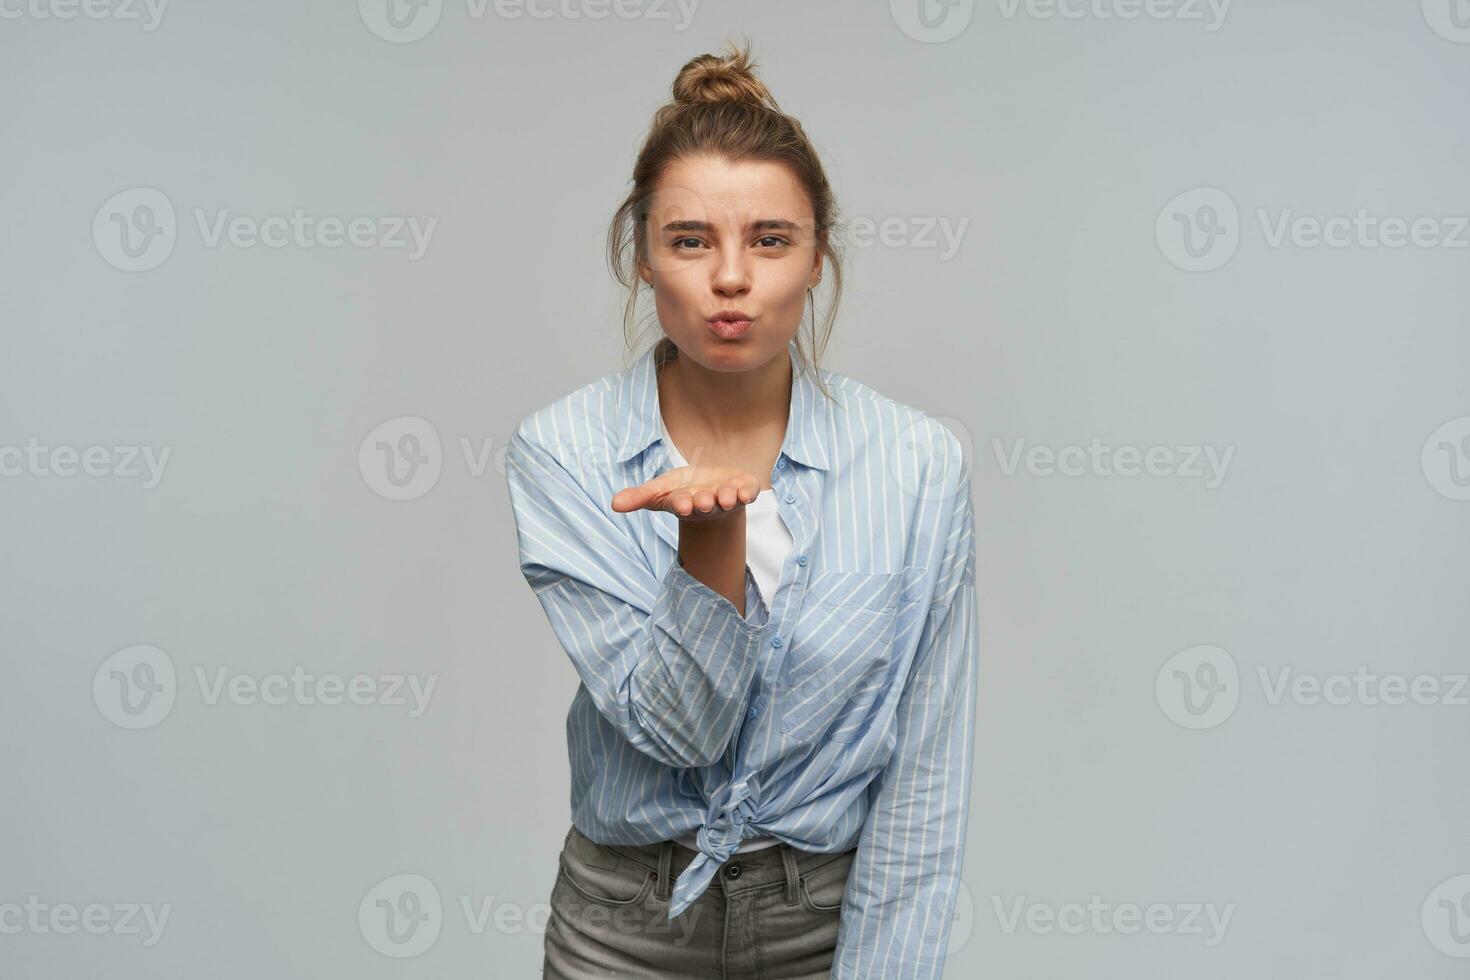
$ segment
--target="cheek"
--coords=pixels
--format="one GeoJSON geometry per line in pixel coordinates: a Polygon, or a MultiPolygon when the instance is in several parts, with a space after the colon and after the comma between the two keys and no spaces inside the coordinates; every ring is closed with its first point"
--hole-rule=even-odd
{"type": "Polygon", "coordinates": [[[666,273],[655,281],[654,295],[656,309],[665,318],[686,316],[688,311],[698,310],[697,299],[693,288],[695,278],[689,275],[671,274],[666,273]]]}
{"type": "Polygon", "coordinates": [[[789,318],[799,318],[803,313],[806,302],[806,293],[805,282],[799,279],[794,281],[784,279],[778,284],[773,284],[773,289],[769,296],[769,304],[772,309],[778,309],[789,318]]]}
{"type": "Polygon", "coordinates": [[[807,288],[812,278],[811,267],[803,260],[802,262],[782,262],[779,269],[773,269],[768,283],[773,295],[780,297],[780,301],[798,305],[805,303],[807,288]]]}

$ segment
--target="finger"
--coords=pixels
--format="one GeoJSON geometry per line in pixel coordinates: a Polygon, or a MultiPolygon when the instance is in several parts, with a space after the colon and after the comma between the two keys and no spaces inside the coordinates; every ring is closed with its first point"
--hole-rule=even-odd
{"type": "Polygon", "coordinates": [[[631,487],[621,490],[612,497],[611,506],[615,512],[628,512],[640,508],[643,494],[640,487],[631,487]]]}
{"type": "Polygon", "coordinates": [[[713,492],[707,489],[696,490],[693,496],[694,504],[701,513],[709,513],[715,508],[715,496],[713,492]]]}
{"type": "Polygon", "coordinates": [[[754,501],[758,495],[759,491],[758,485],[753,481],[744,481],[739,486],[739,495],[742,502],[748,504],[754,501]]]}
{"type": "Polygon", "coordinates": [[[686,517],[692,512],[693,508],[691,495],[687,491],[675,490],[668,495],[668,505],[679,517],[686,517]]]}
{"type": "Polygon", "coordinates": [[[724,510],[733,510],[739,501],[739,490],[738,485],[732,482],[721,486],[716,495],[720,507],[724,510]]]}
{"type": "Polygon", "coordinates": [[[653,480],[648,483],[623,489],[613,497],[613,510],[621,512],[630,512],[653,505],[660,495],[661,491],[653,486],[653,480]]]}

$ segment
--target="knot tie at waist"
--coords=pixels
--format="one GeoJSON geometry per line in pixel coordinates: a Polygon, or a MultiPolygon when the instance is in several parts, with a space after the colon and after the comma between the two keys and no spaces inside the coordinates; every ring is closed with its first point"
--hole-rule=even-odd
{"type": "Polygon", "coordinates": [[[703,894],[718,868],[736,851],[743,840],[760,835],[753,823],[755,806],[748,796],[748,787],[743,781],[732,785],[722,794],[725,798],[721,805],[712,808],[704,824],[697,832],[698,853],[676,880],[670,901],[668,919],[672,920],[703,894]]]}

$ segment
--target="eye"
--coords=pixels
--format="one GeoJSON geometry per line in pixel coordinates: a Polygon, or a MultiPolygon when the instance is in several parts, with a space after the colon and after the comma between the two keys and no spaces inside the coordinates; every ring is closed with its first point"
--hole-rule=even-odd
{"type": "Polygon", "coordinates": [[[694,242],[696,247],[701,244],[699,239],[695,237],[686,237],[688,236],[676,239],[671,242],[671,246],[676,250],[681,250],[681,243],[688,242],[694,242]]]}
{"type": "Polygon", "coordinates": [[[774,235],[763,236],[757,240],[758,243],[767,242],[773,242],[775,247],[780,247],[789,244],[787,240],[780,236],[774,235]]]}

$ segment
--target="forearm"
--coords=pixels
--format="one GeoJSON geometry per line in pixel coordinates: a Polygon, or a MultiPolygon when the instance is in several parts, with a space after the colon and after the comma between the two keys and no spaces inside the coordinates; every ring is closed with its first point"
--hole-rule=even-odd
{"type": "Polygon", "coordinates": [[[691,575],[730,601],[742,616],[747,615],[745,587],[746,569],[746,516],[744,508],[739,508],[721,520],[706,522],[680,522],[678,553],[683,567],[691,575]]]}

